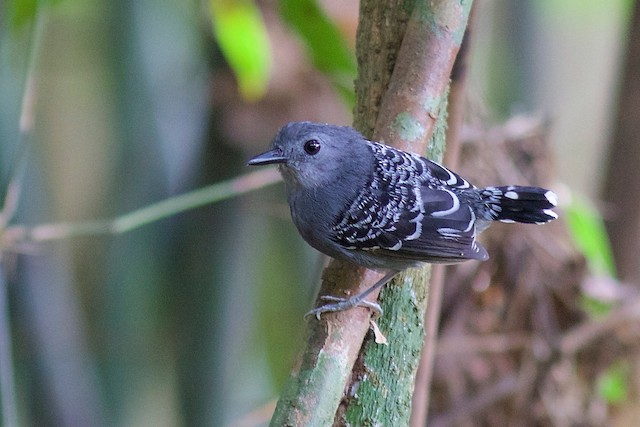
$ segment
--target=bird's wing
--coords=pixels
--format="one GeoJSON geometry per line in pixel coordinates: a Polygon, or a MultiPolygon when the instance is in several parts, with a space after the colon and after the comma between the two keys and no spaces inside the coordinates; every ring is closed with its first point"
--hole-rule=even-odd
{"type": "Polygon", "coordinates": [[[334,227],[336,242],[349,249],[370,251],[381,256],[433,262],[450,262],[471,259],[483,260],[489,258],[483,247],[476,242],[475,215],[469,206],[461,205],[457,196],[452,191],[423,187],[420,191],[421,198],[405,198],[403,202],[389,204],[389,201],[395,201],[392,194],[389,200],[382,201],[372,197],[362,197],[361,201],[367,208],[353,212],[341,220],[338,227],[334,227]],[[415,209],[420,202],[421,209],[415,209]]]}
{"type": "Polygon", "coordinates": [[[419,261],[448,262],[476,259],[484,260],[488,257],[486,251],[476,242],[475,215],[469,206],[461,203],[455,190],[473,187],[467,181],[445,168],[424,158],[377,144],[373,144],[376,161],[376,168],[367,186],[360,191],[353,201],[337,218],[333,229],[335,241],[347,249],[369,251],[380,256],[403,258],[419,261]]]}
{"type": "MultiPolygon", "coordinates": [[[[469,205],[461,205],[456,195],[451,191],[428,188],[422,188],[425,212],[421,222],[420,235],[416,238],[406,238],[401,240],[402,246],[395,251],[385,247],[378,250],[380,254],[389,257],[410,259],[433,262],[452,262],[470,259],[485,260],[489,257],[487,252],[476,240],[475,215],[469,205]]],[[[396,228],[402,236],[403,224],[398,222],[396,228]]]]}

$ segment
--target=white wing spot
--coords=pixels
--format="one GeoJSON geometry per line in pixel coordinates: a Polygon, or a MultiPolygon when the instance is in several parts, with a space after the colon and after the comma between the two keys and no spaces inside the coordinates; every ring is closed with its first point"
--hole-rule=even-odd
{"type": "Polygon", "coordinates": [[[475,225],[476,217],[476,216],[473,210],[472,210],[470,206],[468,209],[469,209],[471,216],[469,223],[469,224],[465,230],[462,231],[465,232],[465,233],[471,231],[472,227],[475,225]]]}
{"type": "Polygon", "coordinates": [[[503,223],[514,223],[517,222],[511,219],[500,219],[499,221],[503,223]]]}
{"type": "Polygon", "coordinates": [[[439,228],[438,227],[437,232],[445,238],[454,239],[459,238],[460,236],[460,230],[459,230],[451,228],[442,227],[444,228],[439,228]]]}
{"type": "Polygon", "coordinates": [[[513,200],[517,200],[519,197],[518,193],[514,191],[508,191],[503,195],[506,197],[513,200]]]}
{"type": "Polygon", "coordinates": [[[422,232],[422,221],[424,217],[424,216],[421,212],[415,219],[415,220],[410,221],[415,223],[416,227],[416,228],[415,232],[405,238],[405,240],[413,240],[417,239],[421,236],[422,232]]]}
{"type": "Polygon", "coordinates": [[[457,177],[455,175],[445,168],[444,168],[447,173],[448,173],[450,177],[445,183],[449,185],[455,185],[458,181],[457,177]]]}
{"type": "Polygon", "coordinates": [[[399,242],[392,247],[391,247],[387,249],[392,250],[397,251],[401,249],[402,245],[402,241],[397,241],[399,242]]]}
{"type": "Polygon", "coordinates": [[[459,208],[460,206],[460,202],[458,198],[455,194],[448,190],[444,189],[441,190],[445,191],[451,196],[453,203],[452,207],[449,209],[441,211],[436,211],[431,213],[431,215],[437,217],[449,215],[456,212],[459,208]]]}
{"type": "Polygon", "coordinates": [[[558,200],[557,196],[554,192],[549,190],[545,193],[545,197],[553,206],[557,206],[558,202],[558,200]]]}
{"type": "Polygon", "coordinates": [[[558,217],[558,215],[553,211],[549,209],[544,209],[543,212],[544,213],[549,216],[553,218],[553,219],[557,219],[558,217]]]}

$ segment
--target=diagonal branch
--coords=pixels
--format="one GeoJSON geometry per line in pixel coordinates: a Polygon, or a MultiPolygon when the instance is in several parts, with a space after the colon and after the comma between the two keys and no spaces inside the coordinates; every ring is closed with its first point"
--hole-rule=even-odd
{"type": "Polygon", "coordinates": [[[72,222],[47,223],[30,226],[22,225],[9,226],[2,235],[0,248],[14,248],[23,244],[33,242],[42,242],[77,237],[124,233],[183,212],[253,191],[281,181],[280,176],[274,168],[270,168],[250,173],[176,196],[168,198],[114,218],[72,222]]]}

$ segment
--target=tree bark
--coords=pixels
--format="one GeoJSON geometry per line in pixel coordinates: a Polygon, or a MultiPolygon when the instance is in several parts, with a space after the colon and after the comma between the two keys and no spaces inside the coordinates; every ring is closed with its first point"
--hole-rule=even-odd
{"type": "MultiPolygon", "coordinates": [[[[416,2],[402,43],[388,88],[382,100],[374,132],[374,138],[402,149],[428,155],[432,159],[441,161],[445,146],[446,112],[449,78],[467,23],[471,2],[432,1],[428,3],[416,2]]],[[[380,320],[380,327],[388,340],[388,346],[382,346],[369,339],[363,348],[362,361],[354,372],[349,390],[357,390],[347,404],[345,419],[350,425],[409,425],[414,382],[424,338],[424,316],[428,293],[429,266],[420,269],[408,270],[385,289],[381,300],[385,315],[380,320]]],[[[366,43],[358,45],[359,51],[372,51],[365,36],[358,38],[366,43]]],[[[362,83],[365,87],[376,82],[367,82],[360,78],[356,83],[356,91],[362,83]]],[[[359,61],[359,69],[366,69],[369,64],[359,61]]]]}
{"type": "MultiPolygon", "coordinates": [[[[387,286],[381,303],[385,313],[380,320],[380,326],[390,345],[380,345],[369,339],[362,345],[371,322],[368,309],[356,308],[342,312],[323,314],[321,321],[311,320],[307,342],[281,397],[271,422],[271,426],[331,425],[408,425],[413,385],[424,335],[423,322],[429,272],[427,268],[408,270],[387,286]]],[[[468,17],[471,1],[440,0],[427,2],[416,0],[362,0],[356,47],[359,71],[356,87],[356,106],[354,110],[354,126],[365,135],[402,149],[424,154],[427,150],[431,157],[440,160],[444,151],[444,135],[446,127],[446,102],[449,77],[468,17]]],[[[363,291],[380,278],[381,274],[343,262],[332,260],[324,273],[320,295],[354,295],[363,291]]]]}
{"type": "Polygon", "coordinates": [[[623,280],[640,284],[640,264],[637,257],[640,252],[640,206],[636,197],[640,192],[640,173],[638,169],[638,159],[640,159],[640,144],[637,139],[640,134],[640,63],[640,2],[635,2],[633,17],[629,27],[630,31],[625,63],[619,93],[617,112],[613,125],[613,132],[608,164],[602,196],[607,203],[609,210],[606,220],[607,230],[610,238],[619,277],[623,280]]]}
{"type": "MultiPolygon", "coordinates": [[[[431,269],[429,296],[425,317],[425,337],[421,357],[418,368],[412,400],[412,411],[410,421],[410,427],[421,427],[426,426],[431,393],[431,385],[437,345],[446,270],[446,265],[434,265],[431,269]]],[[[467,72],[470,48],[470,30],[473,25],[474,17],[477,6],[472,6],[462,42],[451,73],[451,80],[448,101],[446,148],[443,159],[443,164],[453,170],[457,169],[460,150],[460,136],[465,114],[467,72]]]]}

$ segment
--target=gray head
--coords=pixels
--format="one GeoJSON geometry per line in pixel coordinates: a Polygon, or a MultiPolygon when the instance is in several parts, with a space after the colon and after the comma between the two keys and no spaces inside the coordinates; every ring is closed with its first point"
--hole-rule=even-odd
{"type": "Polygon", "coordinates": [[[351,161],[345,163],[345,159],[370,155],[370,151],[364,143],[365,139],[356,131],[352,128],[309,122],[292,122],[282,127],[272,142],[272,149],[249,160],[248,165],[261,165],[277,163],[286,182],[290,186],[311,189],[326,185],[337,178],[354,172],[346,169],[353,169],[358,163],[351,161]]]}

